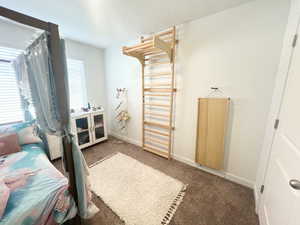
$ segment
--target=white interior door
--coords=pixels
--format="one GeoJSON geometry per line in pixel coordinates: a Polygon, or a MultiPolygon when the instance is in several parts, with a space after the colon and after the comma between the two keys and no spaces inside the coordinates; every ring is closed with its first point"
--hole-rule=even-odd
{"type": "Polygon", "coordinates": [[[259,214],[261,225],[300,225],[300,42],[295,48],[295,49],[289,72],[285,91],[279,117],[279,126],[274,138],[270,160],[265,182],[265,187],[262,200],[262,204],[260,204],[259,214]]]}

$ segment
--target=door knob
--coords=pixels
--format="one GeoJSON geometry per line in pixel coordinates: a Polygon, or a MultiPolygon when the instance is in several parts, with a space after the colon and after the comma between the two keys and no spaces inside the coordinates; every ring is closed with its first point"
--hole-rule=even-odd
{"type": "Polygon", "coordinates": [[[298,180],[293,179],[289,181],[290,186],[294,189],[299,190],[300,190],[300,181],[298,180]]]}

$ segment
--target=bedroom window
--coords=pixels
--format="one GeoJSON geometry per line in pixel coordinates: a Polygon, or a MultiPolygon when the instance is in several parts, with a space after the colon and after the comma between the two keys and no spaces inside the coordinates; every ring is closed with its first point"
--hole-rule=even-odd
{"type": "Polygon", "coordinates": [[[71,59],[67,59],[68,76],[69,84],[70,104],[70,108],[73,109],[77,110],[87,106],[87,95],[85,79],[85,73],[84,62],[80,60],[71,59]]]}
{"type": "Polygon", "coordinates": [[[24,120],[23,109],[22,111],[20,96],[18,88],[17,83],[15,72],[11,64],[11,60],[21,53],[21,50],[3,47],[0,46],[0,124],[4,124],[16,122],[24,120]]]}

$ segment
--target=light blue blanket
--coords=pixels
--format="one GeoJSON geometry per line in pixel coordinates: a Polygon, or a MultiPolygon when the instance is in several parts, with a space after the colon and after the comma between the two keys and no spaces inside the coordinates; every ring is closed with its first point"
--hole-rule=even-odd
{"type": "Polygon", "coordinates": [[[61,224],[67,220],[75,216],[77,211],[73,198],[68,194],[68,180],[51,164],[43,150],[42,144],[30,144],[22,146],[22,151],[20,152],[0,157],[0,180],[5,181],[9,189],[9,196],[2,219],[0,221],[0,225],[44,225],[61,224]]]}

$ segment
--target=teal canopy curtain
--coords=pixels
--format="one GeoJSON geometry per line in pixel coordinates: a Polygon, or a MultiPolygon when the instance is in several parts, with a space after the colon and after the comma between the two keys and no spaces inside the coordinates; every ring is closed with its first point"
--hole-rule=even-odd
{"type": "Polygon", "coordinates": [[[42,130],[50,134],[57,134],[62,133],[63,126],[60,122],[60,118],[59,111],[57,105],[57,100],[56,91],[53,72],[52,71],[51,60],[48,48],[47,38],[47,34],[43,33],[40,37],[33,42],[26,50],[25,57],[25,63],[27,67],[28,79],[31,91],[33,103],[36,111],[36,115],[37,121],[42,130]]]}
{"type": "Polygon", "coordinates": [[[75,169],[76,185],[78,193],[78,203],[79,215],[83,218],[89,218],[97,212],[97,209],[91,200],[91,192],[88,177],[88,168],[82,153],[73,139],[70,130],[69,94],[68,85],[68,78],[66,66],[65,45],[63,40],[61,40],[61,54],[64,66],[64,77],[60,77],[58,78],[53,74],[50,53],[48,47],[48,40],[47,33],[45,32],[27,48],[24,55],[17,58],[20,60],[15,62],[16,72],[23,73],[27,73],[29,85],[32,97],[33,104],[35,108],[37,122],[43,131],[49,134],[53,134],[61,136],[65,136],[72,145],[73,157],[75,169]],[[59,92],[56,90],[55,79],[60,79],[60,81],[64,83],[64,90],[59,90],[60,93],[67,96],[64,109],[59,109],[58,104],[59,92]],[[20,69],[20,64],[25,68],[27,69],[20,69]]]}

